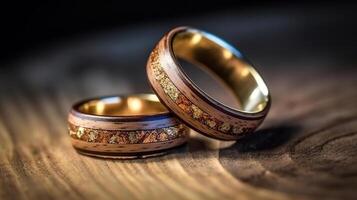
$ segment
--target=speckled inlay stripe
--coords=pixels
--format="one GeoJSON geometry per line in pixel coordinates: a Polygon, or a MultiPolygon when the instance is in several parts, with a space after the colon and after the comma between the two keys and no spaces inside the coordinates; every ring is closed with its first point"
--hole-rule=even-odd
{"type": "Polygon", "coordinates": [[[234,125],[227,122],[224,122],[210,115],[204,111],[198,106],[194,104],[178,89],[170,79],[162,67],[159,60],[159,56],[157,46],[152,52],[150,63],[154,74],[154,77],[158,82],[165,93],[165,94],[169,96],[172,101],[185,113],[195,120],[199,121],[200,123],[209,128],[220,132],[225,134],[234,135],[248,133],[254,130],[253,126],[245,121],[243,121],[237,125],[234,125]]]}
{"type": "Polygon", "coordinates": [[[114,130],[107,130],[88,128],[83,127],[69,124],[68,130],[70,136],[74,139],[80,140],[93,143],[121,144],[145,144],[149,143],[162,142],[172,140],[179,138],[186,138],[189,133],[188,128],[181,124],[169,127],[149,130],[126,131],[114,130]]]}

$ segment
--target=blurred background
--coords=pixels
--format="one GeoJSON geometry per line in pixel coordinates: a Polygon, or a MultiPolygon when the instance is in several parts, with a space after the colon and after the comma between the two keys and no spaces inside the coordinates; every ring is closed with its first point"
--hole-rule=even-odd
{"type": "Polygon", "coordinates": [[[304,68],[322,67],[326,69],[338,66],[339,69],[347,69],[353,66],[356,60],[357,41],[356,34],[357,4],[338,1],[217,1],[184,1],[144,2],[96,1],[24,1],[11,3],[3,6],[1,47],[3,52],[0,56],[2,90],[23,87],[47,87],[52,84],[56,86],[63,81],[70,85],[72,80],[80,80],[91,87],[92,95],[148,91],[148,86],[141,81],[146,79],[144,68],[150,50],[163,34],[175,26],[188,25],[209,31],[222,37],[241,49],[259,69],[266,73],[275,73],[274,67],[300,71],[304,68]],[[102,84],[108,85],[104,90],[102,84]]]}
{"type": "MultiPolygon", "coordinates": [[[[225,188],[231,186],[231,197],[246,193],[226,181],[235,178],[259,187],[292,195],[305,195],[303,199],[355,199],[357,180],[357,151],[356,147],[357,95],[357,3],[344,1],[207,1],[124,1],[73,1],[13,1],[1,4],[1,8],[0,102],[0,172],[3,176],[0,185],[7,197],[18,197],[25,191],[25,197],[44,198],[59,194],[68,195],[70,186],[86,195],[98,194],[91,197],[108,197],[102,188],[110,188],[114,195],[121,195],[126,187],[117,187],[116,176],[102,174],[108,167],[99,160],[88,159],[87,165],[70,147],[66,125],[67,112],[75,101],[94,96],[140,92],[150,92],[145,70],[146,61],[151,50],[163,35],[174,27],[184,25],[199,28],[220,36],[241,50],[254,64],[269,86],[273,103],[267,118],[256,134],[245,140],[239,141],[231,147],[212,152],[210,145],[218,148],[221,143],[194,134],[188,145],[170,156],[150,160],[163,169],[160,174],[167,174],[168,162],[162,160],[177,159],[190,177],[199,177],[197,182],[204,192],[208,187],[204,183],[224,184],[225,188]],[[100,181],[88,181],[78,177],[92,177],[92,171],[100,173],[97,177],[100,181]],[[222,175],[222,166],[227,172],[228,178],[217,182],[212,180],[222,175]],[[44,183],[53,184],[53,190],[48,190],[44,183]],[[83,171],[76,166],[93,166],[83,171]],[[60,177],[59,182],[47,178],[60,177]],[[55,175],[50,175],[44,169],[49,169],[55,175]],[[92,187],[86,187],[88,182],[94,183],[92,187]],[[214,158],[220,161],[211,163],[214,158]],[[64,179],[69,186],[62,184],[64,179]],[[217,170],[213,168],[219,163],[217,170]]],[[[127,183],[127,176],[138,178],[141,188],[151,192],[149,185],[156,189],[170,184],[160,182],[142,181],[143,176],[136,170],[123,171],[118,161],[112,168],[124,175],[120,181],[127,183]]],[[[198,71],[190,77],[199,82],[212,94],[225,97],[212,83],[205,84],[205,77],[198,71]]],[[[182,188],[195,188],[188,183],[194,183],[182,178],[182,188]]],[[[163,187],[158,192],[160,198],[163,191],[171,194],[172,189],[163,187]]],[[[144,172],[146,160],[139,160],[140,166],[144,172]]]]}
{"type": "MultiPolygon", "coordinates": [[[[0,97],[21,96],[28,98],[42,98],[62,96],[69,101],[58,100],[62,105],[61,111],[64,118],[72,102],[85,98],[103,95],[110,95],[145,92],[151,91],[146,78],[145,66],[149,53],[162,36],[171,29],[178,26],[191,26],[216,34],[241,50],[262,74],[270,88],[274,101],[286,101],[288,97],[280,94],[288,92],[297,87],[294,81],[304,88],[311,88],[315,84],[320,84],[322,78],[338,83],[338,76],[348,79],[346,76],[356,77],[357,28],[357,3],[338,1],[224,1],[217,2],[207,1],[126,2],[114,1],[99,2],[95,1],[26,1],[9,3],[2,6],[2,29],[0,63],[0,97]],[[311,79],[311,85],[302,85],[311,79]]],[[[191,78],[206,92],[221,101],[233,104],[233,98],[213,80],[199,71],[184,65],[191,78]]]]}

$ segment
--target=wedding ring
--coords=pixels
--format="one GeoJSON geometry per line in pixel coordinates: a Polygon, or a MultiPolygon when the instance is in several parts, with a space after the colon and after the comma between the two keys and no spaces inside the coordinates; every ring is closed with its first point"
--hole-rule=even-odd
{"type": "Polygon", "coordinates": [[[162,38],[153,50],[149,57],[147,65],[147,75],[150,83],[154,91],[166,107],[180,118],[185,123],[191,128],[203,134],[217,139],[226,140],[235,140],[253,131],[261,124],[268,112],[271,102],[269,91],[263,79],[253,67],[251,63],[246,60],[239,51],[221,39],[209,33],[195,29],[186,27],[180,27],[172,30],[162,38]],[[183,59],[193,64],[201,66],[220,78],[232,91],[240,104],[238,109],[224,104],[210,96],[197,86],[187,75],[179,64],[178,59],[183,59]]]}
{"type": "Polygon", "coordinates": [[[153,94],[140,94],[136,95],[104,97],[86,100],[79,102],[74,105],[69,113],[68,120],[68,127],[73,147],[80,153],[93,156],[115,158],[131,158],[144,157],[166,153],[164,151],[184,144],[188,140],[189,130],[160,103],[157,97],[153,94]]]}

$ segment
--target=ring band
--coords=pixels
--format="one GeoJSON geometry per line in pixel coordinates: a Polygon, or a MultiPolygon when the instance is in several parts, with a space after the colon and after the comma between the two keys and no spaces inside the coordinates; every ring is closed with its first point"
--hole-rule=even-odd
{"type": "Polygon", "coordinates": [[[153,94],[137,94],[139,95],[121,96],[115,96],[98,98],[82,101],[74,105],[69,113],[68,120],[68,127],[73,147],[80,153],[93,156],[102,157],[119,158],[144,157],[166,153],[162,150],[170,149],[186,143],[190,131],[160,103],[157,97],[153,94]]]}
{"type": "Polygon", "coordinates": [[[261,77],[253,67],[242,55],[239,51],[221,39],[209,33],[195,29],[186,27],[180,27],[169,31],[159,42],[153,50],[149,57],[147,65],[147,75],[150,83],[154,91],[166,107],[174,113],[191,128],[210,137],[223,140],[235,140],[253,131],[261,124],[268,112],[271,103],[269,91],[265,83],[261,77]],[[196,86],[185,73],[178,62],[178,57],[192,63],[204,67],[217,76],[231,89],[238,100],[240,105],[240,109],[235,109],[216,100],[211,97],[196,86]]]}

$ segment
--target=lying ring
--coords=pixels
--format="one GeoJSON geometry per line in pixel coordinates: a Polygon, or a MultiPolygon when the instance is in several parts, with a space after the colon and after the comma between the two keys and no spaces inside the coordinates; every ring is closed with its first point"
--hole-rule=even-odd
{"type": "Polygon", "coordinates": [[[100,157],[121,158],[131,158],[144,157],[166,153],[162,150],[167,150],[184,144],[188,140],[189,130],[160,103],[157,97],[153,94],[137,94],[139,95],[105,97],[85,100],[75,104],[69,113],[68,120],[68,127],[73,147],[80,153],[88,155],[100,157]]]}
{"type": "Polygon", "coordinates": [[[180,27],[169,31],[159,42],[153,50],[149,57],[146,69],[149,81],[154,91],[165,106],[176,115],[191,128],[203,134],[217,139],[226,140],[235,140],[255,130],[263,121],[269,110],[271,102],[269,91],[265,83],[259,74],[247,60],[242,55],[239,51],[221,39],[209,33],[195,29],[186,27],[180,27]],[[236,109],[224,104],[213,98],[200,89],[185,73],[179,63],[178,58],[203,67],[218,77],[232,90],[240,105],[239,109],[236,109]]]}

